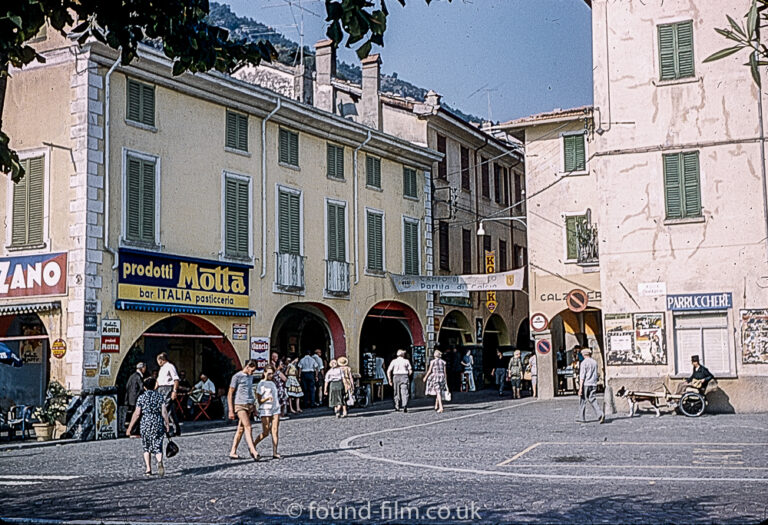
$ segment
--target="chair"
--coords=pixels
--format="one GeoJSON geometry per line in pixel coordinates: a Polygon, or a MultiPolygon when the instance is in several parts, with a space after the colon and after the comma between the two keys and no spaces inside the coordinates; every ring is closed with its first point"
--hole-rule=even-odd
{"type": "Polygon", "coordinates": [[[207,410],[210,406],[212,402],[213,398],[209,395],[210,396],[204,396],[202,400],[193,404],[193,405],[197,410],[197,412],[193,420],[193,421],[197,421],[201,416],[205,416],[206,419],[210,421],[212,419],[207,412],[207,410]]]}
{"type": "Polygon", "coordinates": [[[16,432],[20,430],[22,439],[31,438],[32,422],[32,406],[18,405],[11,408],[6,424],[9,428],[9,438],[13,438],[16,432]]]}

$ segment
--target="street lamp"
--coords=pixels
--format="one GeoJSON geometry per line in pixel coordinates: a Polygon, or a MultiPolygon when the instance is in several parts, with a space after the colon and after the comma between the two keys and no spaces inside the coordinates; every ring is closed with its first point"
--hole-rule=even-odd
{"type": "Polygon", "coordinates": [[[486,218],[480,220],[480,224],[478,229],[476,233],[478,236],[482,236],[486,234],[484,227],[484,221],[501,221],[508,220],[520,222],[524,227],[527,227],[526,220],[526,216],[508,216],[510,217],[486,218]]]}

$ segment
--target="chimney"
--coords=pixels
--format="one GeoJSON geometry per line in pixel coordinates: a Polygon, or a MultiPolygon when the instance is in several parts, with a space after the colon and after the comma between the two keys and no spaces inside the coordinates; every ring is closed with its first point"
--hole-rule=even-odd
{"type": "Polygon", "coordinates": [[[327,39],[315,43],[316,56],[315,54],[316,75],[314,89],[314,105],[319,109],[333,113],[335,106],[335,93],[331,83],[336,74],[336,49],[331,39],[327,39]]]}
{"type": "Polygon", "coordinates": [[[380,89],[380,73],[381,59],[377,53],[366,58],[361,61],[362,69],[362,87],[361,110],[361,123],[369,127],[380,130],[382,126],[381,118],[380,89]]]}
{"type": "Polygon", "coordinates": [[[441,102],[441,96],[431,89],[426,95],[425,100],[425,104],[435,107],[439,107],[441,102]]]}

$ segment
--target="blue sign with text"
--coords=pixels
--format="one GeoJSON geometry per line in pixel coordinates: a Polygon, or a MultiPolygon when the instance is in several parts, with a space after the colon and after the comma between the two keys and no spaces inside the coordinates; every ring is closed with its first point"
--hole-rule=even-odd
{"type": "Polygon", "coordinates": [[[667,295],[667,309],[671,311],[690,311],[713,310],[722,310],[732,308],[732,295],[729,291],[725,293],[684,294],[672,295],[667,295]]]}

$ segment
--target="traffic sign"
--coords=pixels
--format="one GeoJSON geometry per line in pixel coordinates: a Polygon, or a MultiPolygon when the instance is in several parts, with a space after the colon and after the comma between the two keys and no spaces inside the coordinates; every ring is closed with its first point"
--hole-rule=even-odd
{"type": "Polygon", "coordinates": [[[544,314],[540,313],[536,313],[531,316],[530,321],[531,328],[536,332],[540,332],[546,330],[549,322],[547,318],[544,314]]]}
{"type": "Polygon", "coordinates": [[[551,342],[548,340],[544,339],[537,341],[536,347],[537,351],[542,354],[546,354],[550,352],[551,350],[551,342]]]}
{"type": "Polygon", "coordinates": [[[574,289],[567,295],[566,300],[566,304],[570,310],[577,313],[583,311],[587,308],[588,304],[588,294],[584,291],[580,289],[574,289]]]}

